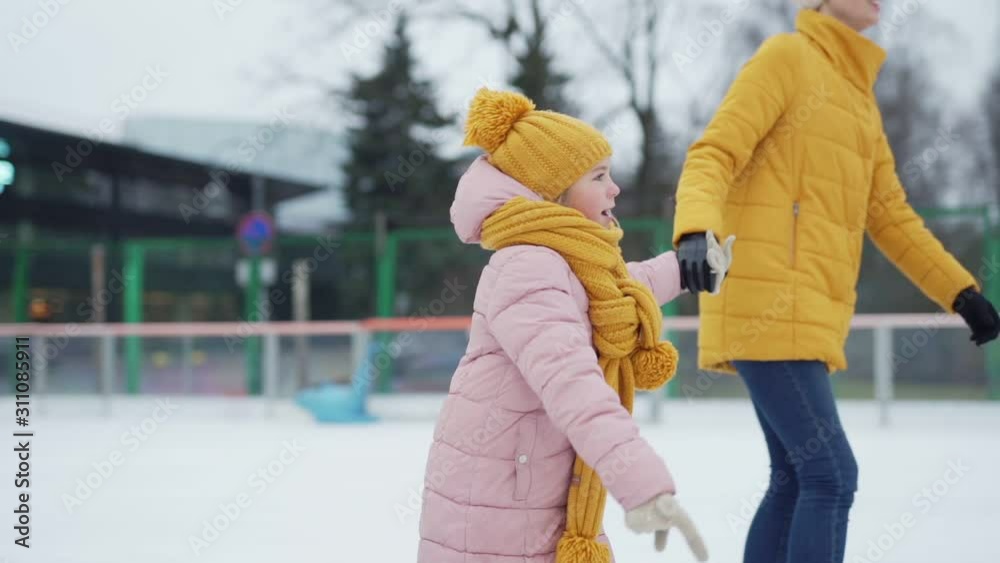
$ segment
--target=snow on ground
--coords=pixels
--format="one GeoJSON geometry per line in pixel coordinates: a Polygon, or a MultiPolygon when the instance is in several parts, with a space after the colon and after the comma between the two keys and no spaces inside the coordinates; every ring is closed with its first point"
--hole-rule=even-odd
{"type": "MultiPolygon", "coordinates": [[[[383,417],[376,425],[318,426],[289,402],[174,396],[170,400],[145,397],[115,399],[110,417],[94,398],[49,398],[44,413],[32,412],[30,551],[13,545],[13,437],[0,464],[4,473],[0,525],[4,532],[0,561],[61,563],[256,562],[402,562],[415,560],[420,488],[438,397],[377,397],[372,410],[383,417]]],[[[1000,560],[1000,546],[992,536],[1000,520],[1000,403],[895,403],[891,428],[880,428],[874,402],[844,402],[841,413],[860,464],[860,487],[850,525],[847,561],[995,563],[1000,560]]],[[[745,532],[768,472],[764,443],[746,401],[676,401],[667,402],[660,424],[642,415],[644,434],[667,460],[680,487],[680,497],[705,535],[714,562],[740,562],[745,532]]],[[[624,528],[621,508],[609,501],[605,523],[619,562],[693,561],[679,537],[672,535],[667,555],[654,553],[651,536],[635,536],[624,528]]]]}

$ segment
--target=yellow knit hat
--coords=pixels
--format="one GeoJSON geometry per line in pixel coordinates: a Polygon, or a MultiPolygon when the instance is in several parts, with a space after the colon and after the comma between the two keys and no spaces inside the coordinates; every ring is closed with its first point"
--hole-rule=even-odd
{"type": "Polygon", "coordinates": [[[518,93],[497,91],[481,88],[472,101],[466,124],[465,145],[479,146],[489,153],[488,161],[494,166],[549,201],[553,201],[596,164],[612,154],[610,145],[602,133],[585,122],[557,112],[536,110],[533,101],[518,93]]]}

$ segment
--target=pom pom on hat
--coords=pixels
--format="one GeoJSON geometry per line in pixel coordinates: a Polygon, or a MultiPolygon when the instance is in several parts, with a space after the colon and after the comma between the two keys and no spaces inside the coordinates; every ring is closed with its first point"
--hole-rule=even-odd
{"type": "Polygon", "coordinates": [[[492,91],[486,88],[481,88],[474,97],[472,101],[466,124],[466,135],[464,144],[478,146],[491,153],[495,151],[503,144],[514,125],[524,114],[535,109],[534,103],[524,95],[514,92],[492,91]]]}
{"type": "Polygon", "coordinates": [[[611,146],[601,132],[583,121],[554,111],[536,110],[533,102],[522,94],[481,88],[472,100],[465,127],[466,134],[464,144],[481,147],[489,154],[488,161],[498,169],[549,201],[554,201],[571,185],[601,160],[611,156],[611,146]]]}

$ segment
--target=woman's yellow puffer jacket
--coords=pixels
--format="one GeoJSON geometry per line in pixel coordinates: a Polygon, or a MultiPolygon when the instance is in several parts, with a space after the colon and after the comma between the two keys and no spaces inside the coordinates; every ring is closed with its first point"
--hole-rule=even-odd
{"type": "Polygon", "coordinates": [[[961,289],[977,285],[973,277],[941,245],[906,201],[872,90],[886,53],[877,45],[832,17],[807,9],[799,13],[795,32],[769,38],[741,71],[701,139],[690,147],[678,188],[674,243],[684,234],[713,230],[721,240],[735,233],[734,260],[720,295],[700,295],[699,367],[733,374],[732,360],[823,360],[831,372],[847,368],[844,346],[856,300],[856,287],[865,232],[894,264],[929,297],[948,312],[961,289]]]}

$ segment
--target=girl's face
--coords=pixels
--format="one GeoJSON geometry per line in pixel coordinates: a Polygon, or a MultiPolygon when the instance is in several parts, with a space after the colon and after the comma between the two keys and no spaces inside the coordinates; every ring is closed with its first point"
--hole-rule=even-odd
{"type": "Polygon", "coordinates": [[[562,204],[580,211],[585,217],[598,223],[607,228],[615,221],[611,210],[615,207],[615,199],[621,190],[610,177],[610,157],[599,162],[572,185],[568,189],[560,199],[562,204]]]}
{"type": "Polygon", "coordinates": [[[826,0],[818,10],[822,13],[834,17],[858,32],[862,32],[878,23],[880,11],[880,0],[826,0]]]}

